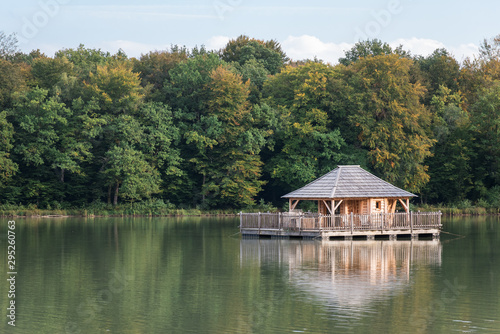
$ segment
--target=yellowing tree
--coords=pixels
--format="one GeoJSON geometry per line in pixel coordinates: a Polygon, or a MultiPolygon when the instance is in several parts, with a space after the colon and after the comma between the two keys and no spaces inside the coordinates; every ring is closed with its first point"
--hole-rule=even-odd
{"type": "Polygon", "coordinates": [[[388,181],[411,191],[417,192],[430,180],[427,171],[428,167],[424,165],[424,159],[432,154],[430,150],[435,141],[431,137],[431,127],[432,116],[428,109],[420,102],[426,91],[419,83],[411,83],[410,72],[413,61],[395,54],[389,55],[371,56],[360,59],[346,68],[347,79],[354,91],[348,104],[350,111],[349,121],[359,129],[358,138],[360,142],[369,152],[369,157],[374,168],[378,174],[388,181]]]}
{"type": "Polygon", "coordinates": [[[135,112],[138,108],[144,97],[144,91],[140,81],[139,74],[132,72],[132,68],[129,63],[121,62],[112,65],[98,66],[95,74],[91,72],[89,80],[86,84],[87,90],[89,97],[96,99],[100,105],[102,110],[108,111],[115,114],[129,114],[135,112]]]}

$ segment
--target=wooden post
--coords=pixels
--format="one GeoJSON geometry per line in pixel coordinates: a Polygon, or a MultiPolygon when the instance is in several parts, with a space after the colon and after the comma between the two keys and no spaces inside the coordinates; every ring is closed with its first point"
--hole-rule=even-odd
{"type": "Polygon", "coordinates": [[[353,233],[353,213],[352,211],[350,216],[351,230],[351,236],[353,233]]]}
{"type": "Polygon", "coordinates": [[[260,236],[261,222],[261,214],[259,211],[258,216],[258,231],[260,236]]]}
{"type": "Polygon", "coordinates": [[[241,231],[242,227],[243,228],[242,224],[243,226],[242,212],[241,210],[239,216],[240,214],[240,233],[241,231]]]}
{"type": "Polygon", "coordinates": [[[381,225],[381,230],[383,233],[384,229],[384,221],[382,215],[382,213],[380,213],[381,225]]]}
{"type": "Polygon", "coordinates": [[[281,212],[278,212],[278,230],[281,230],[281,212]]]}
{"type": "Polygon", "coordinates": [[[413,212],[410,212],[410,224],[411,234],[413,234],[413,212]]]}

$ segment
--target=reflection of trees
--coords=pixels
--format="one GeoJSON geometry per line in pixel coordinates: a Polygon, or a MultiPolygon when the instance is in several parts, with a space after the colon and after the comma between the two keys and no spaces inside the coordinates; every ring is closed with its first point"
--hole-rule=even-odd
{"type": "Polygon", "coordinates": [[[442,247],[439,240],[427,241],[337,241],[323,242],[279,240],[245,240],[241,240],[241,264],[247,264],[267,262],[277,262],[288,265],[290,280],[297,288],[310,294],[315,297],[323,299],[329,304],[337,304],[354,307],[364,305],[383,296],[390,296],[409,283],[411,266],[441,266],[441,257],[442,247]]]}
{"type": "MultiPolygon", "coordinates": [[[[231,310],[243,308],[253,298],[251,290],[245,300],[237,297],[241,286],[229,283],[238,281],[239,269],[238,252],[228,252],[227,249],[238,248],[238,239],[229,238],[213,225],[221,225],[220,220],[211,218],[162,219],[158,218],[73,218],[69,219],[36,219],[16,220],[16,243],[19,247],[16,304],[21,305],[18,310],[20,329],[23,333],[91,333],[105,332],[107,328],[119,333],[190,332],[202,332],[206,329],[213,332],[230,320],[233,327],[240,319],[225,317],[231,310]],[[224,294],[220,293],[220,286],[225,284],[224,294]],[[229,277],[226,281],[219,277],[229,277]]],[[[6,284],[0,284],[1,296],[7,296],[6,284]]],[[[259,273],[252,273],[247,269],[245,278],[253,275],[258,282],[259,273]]],[[[0,265],[0,270],[7,272],[5,256],[0,265]]],[[[6,326],[6,321],[0,325],[0,332],[4,334],[6,326]]],[[[0,303],[7,308],[7,298],[0,298],[0,303]]],[[[1,227],[0,234],[4,233],[5,227],[1,227]]]]}

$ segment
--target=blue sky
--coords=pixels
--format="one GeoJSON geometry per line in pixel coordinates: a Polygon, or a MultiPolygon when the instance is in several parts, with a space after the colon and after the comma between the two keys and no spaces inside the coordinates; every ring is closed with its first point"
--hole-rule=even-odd
{"type": "Polygon", "coordinates": [[[0,31],[17,34],[21,49],[27,52],[33,49],[40,49],[49,56],[59,49],[76,47],[80,44],[113,52],[121,48],[130,56],[137,57],[152,50],[168,48],[172,43],[189,47],[204,45],[215,50],[221,47],[229,40],[242,34],[261,39],[276,39],[293,60],[317,57],[334,64],[359,39],[376,38],[395,46],[401,44],[414,54],[427,55],[437,48],[446,48],[459,60],[477,53],[478,45],[486,38],[492,38],[500,33],[500,1],[469,1],[391,0],[311,1],[208,0],[161,1],[157,0],[130,1],[63,0],[17,0],[4,3],[0,12],[0,31]]]}

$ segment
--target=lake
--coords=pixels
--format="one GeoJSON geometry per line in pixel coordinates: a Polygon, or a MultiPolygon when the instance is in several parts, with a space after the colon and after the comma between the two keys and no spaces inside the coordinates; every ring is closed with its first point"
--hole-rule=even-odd
{"type": "Polygon", "coordinates": [[[15,298],[8,297],[9,293],[7,248],[8,244],[8,218],[0,218],[0,268],[3,276],[0,285],[0,304],[3,309],[0,333],[334,333],[500,333],[500,222],[498,217],[469,217],[465,218],[443,218],[444,232],[439,240],[359,241],[330,241],[271,239],[242,239],[238,234],[239,218],[97,218],[15,219],[16,264],[15,298]],[[15,300],[15,327],[8,325],[9,300],[15,300]]]}

